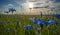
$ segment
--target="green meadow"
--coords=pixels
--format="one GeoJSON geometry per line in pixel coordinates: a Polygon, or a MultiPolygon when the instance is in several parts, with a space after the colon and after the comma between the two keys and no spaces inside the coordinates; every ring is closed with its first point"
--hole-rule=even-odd
{"type": "MultiPolygon", "coordinates": [[[[0,23],[0,35],[60,35],[60,24],[57,24],[57,25],[54,23],[50,24],[48,28],[47,27],[44,23],[42,30],[41,29],[39,34],[37,33],[37,29],[34,28],[34,25],[32,21],[28,19],[31,18],[32,18],[32,17],[36,19],[38,19],[38,18],[46,21],[47,20],[51,20],[49,19],[55,20],[59,22],[60,22],[60,19],[55,17],[51,15],[52,16],[42,15],[44,16],[36,15],[0,15],[0,22],[1,22],[5,23],[3,24],[0,23]],[[23,26],[26,25],[29,24],[31,25],[31,28],[28,30],[24,30],[23,26]],[[18,26],[16,21],[19,21],[19,25],[18,26]],[[50,30],[55,30],[52,32],[50,32],[50,30]]],[[[40,25],[37,25],[37,28],[41,28],[40,25]]]]}

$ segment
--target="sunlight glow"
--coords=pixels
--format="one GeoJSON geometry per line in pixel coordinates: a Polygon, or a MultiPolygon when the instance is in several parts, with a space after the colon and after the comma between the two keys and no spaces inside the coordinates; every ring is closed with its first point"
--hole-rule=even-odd
{"type": "Polygon", "coordinates": [[[29,3],[29,8],[33,8],[33,3],[29,3]]]}

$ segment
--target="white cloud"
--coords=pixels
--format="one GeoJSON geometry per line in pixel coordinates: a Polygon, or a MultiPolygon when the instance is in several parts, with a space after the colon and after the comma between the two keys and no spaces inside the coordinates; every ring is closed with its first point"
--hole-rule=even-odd
{"type": "Polygon", "coordinates": [[[2,11],[0,13],[5,14],[6,11],[10,11],[7,9],[11,8],[15,8],[13,4],[8,4],[4,6],[3,7],[0,11],[2,11]]]}
{"type": "Polygon", "coordinates": [[[2,11],[5,10],[3,11],[8,11],[8,9],[14,7],[14,5],[12,4],[8,4],[4,6],[3,7],[2,11]]]}
{"type": "MultiPolygon", "coordinates": [[[[24,12],[28,10],[29,12],[29,3],[33,3],[33,6],[39,7],[43,7],[48,6],[52,8],[52,7],[56,7],[56,9],[59,5],[60,6],[59,4],[60,4],[60,3],[55,3],[53,1],[47,0],[12,0],[14,1],[21,6],[17,7],[15,8],[17,8],[17,12],[15,13],[22,13],[21,10],[22,9],[23,9],[23,13],[24,12]],[[36,1],[34,2],[28,2],[30,1],[36,1]],[[22,5],[22,8],[21,7],[22,5]]],[[[8,8],[13,7],[15,6],[13,4],[9,4],[4,6],[5,10],[8,10],[8,8]]]]}
{"type": "Polygon", "coordinates": [[[6,6],[10,7],[14,7],[14,5],[13,4],[9,4],[6,6]]]}

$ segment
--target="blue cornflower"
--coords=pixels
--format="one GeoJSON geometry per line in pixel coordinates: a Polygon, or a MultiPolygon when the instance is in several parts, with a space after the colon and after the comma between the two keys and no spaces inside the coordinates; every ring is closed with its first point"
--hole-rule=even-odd
{"type": "Polygon", "coordinates": [[[36,23],[39,24],[41,27],[43,25],[45,21],[44,20],[40,20],[36,23]]]}
{"type": "Polygon", "coordinates": [[[60,14],[54,14],[55,17],[60,18],[60,14]]]}
{"type": "Polygon", "coordinates": [[[45,22],[41,21],[36,22],[40,25],[45,24],[43,23],[45,22]]]}
{"type": "Polygon", "coordinates": [[[26,25],[24,27],[25,30],[29,30],[31,26],[30,24],[26,25]]]}
{"type": "Polygon", "coordinates": [[[0,24],[5,24],[5,22],[0,22],[0,24]]]}
{"type": "Polygon", "coordinates": [[[55,21],[55,24],[60,24],[60,22],[59,21],[55,21]]]}
{"type": "Polygon", "coordinates": [[[35,19],[33,18],[29,18],[29,20],[32,20],[30,21],[35,22],[35,19]]]}
{"type": "Polygon", "coordinates": [[[35,20],[39,21],[43,20],[38,18],[35,20]]]}
{"type": "Polygon", "coordinates": [[[46,22],[47,27],[49,24],[56,22],[53,20],[49,20],[47,21],[46,22]]]}
{"type": "Polygon", "coordinates": [[[49,20],[48,23],[53,23],[55,21],[53,20],[49,20]]]}
{"type": "Polygon", "coordinates": [[[54,30],[50,30],[50,32],[54,32],[54,30]]]}
{"type": "Polygon", "coordinates": [[[36,19],[34,23],[35,24],[43,23],[42,22],[42,20],[40,19],[36,19]]]}
{"type": "Polygon", "coordinates": [[[36,23],[38,24],[42,27],[40,28],[43,28],[43,25],[45,21],[43,20],[41,20],[36,23]]]}

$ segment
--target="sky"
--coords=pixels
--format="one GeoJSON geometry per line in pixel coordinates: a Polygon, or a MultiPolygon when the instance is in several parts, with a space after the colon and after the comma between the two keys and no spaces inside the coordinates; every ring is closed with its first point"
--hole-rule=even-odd
{"type": "Polygon", "coordinates": [[[56,8],[58,11],[59,14],[60,12],[58,9],[60,9],[60,0],[0,0],[0,13],[5,13],[3,12],[8,11],[9,8],[15,8],[17,12],[15,13],[19,13],[19,14],[24,12],[25,11],[29,10],[29,3],[33,3],[33,7],[43,7],[52,8],[56,8]]]}

